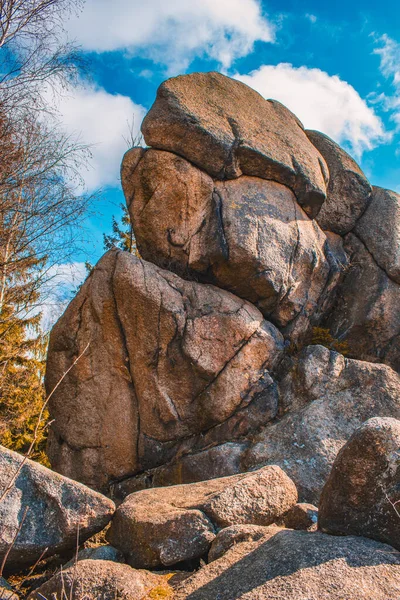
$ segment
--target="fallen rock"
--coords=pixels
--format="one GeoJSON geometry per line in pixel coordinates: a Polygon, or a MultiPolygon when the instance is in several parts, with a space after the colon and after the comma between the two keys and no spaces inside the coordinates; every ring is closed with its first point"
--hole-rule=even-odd
{"type": "MultiPolygon", "coordinates": [[[[139,250],[145,259],[186,277],[199,277],[254,303],[264,315],[282,328],[285,334],[297,339],[306,332],[311,318],[332,298],[346,264],[346,259],[340,238],[328,237],[323,233],[316,222],[311,220],[299,206],[293,193],[289,188],[276,182],[245,176],[231,181],[217,182],[184,159],[171,153],[150,149],[140,154],[140,159],[130,178],[125,175],[125,192],[139,250]]],[[[126,160],[131,163],[129,152],[126,160]]],[[[131,171],[123,166],[123,171],[131,171]]]]}
{"type": "Polygon", "coordinates": [[[52,331],[47,362],[46,386],[49,392],[89,343],[89,347],[52,395],[49,405],[52,426],[48,450],[52,468],[98,489],[107,490],[109,483],[170,461],[183,448],[186,453],[194,446],[199,449],[245,435],[251,427],[258,427],[275,416],[277,409],[276,386],[270,374],[283,356],[283,338],[275,326],[264,320],[262,314],[252,305],[223,290],[183,279],[125,252],[113,250],[104,256],[52,331]]]}
{"type": "Polygon", "coordinates": [[[115,510],[115,505],[111,500],[74,481],[68,479],[10,450],[0,447],[0,539],[0,565],[8,548],[12,547],[6,562],[6,570],[10,571],[34,564],[42,555],[48,556],[73,549],[76,545],[78,534],[81,543],[103,529],[111,519],[115,510]]]}
{"type": "Polygon", "coordinates": [[[338,537],[316,532],[282,530],[271,537],[253,542],[237,544],[219,559],[212,562],[189,577],[175,591],[174,600],[208,600],[216,598],[220,600],[258,600],[270,598],[292,600],[386,600],[400,597],[400,553],[389,546],[372,540],[356,537],[338,537]]]}
{"type": "Polygon", "coordinates": [[[68,598],[68,600],[82,600],[82,598],[108,600],[143,600],[148,597],[157,599],[158,595],[148,596],[152,591],[157,592],[164,591],[164,598],[171,591],[166,577],[145,571],[134,570],[130,566],[104,560],[84,560],[79,562],[74,566],[59,572],[30,595],[28,600],[40,600],[54,598],[68,598]]]}
{"type": "Polygon", "coordinates": [[[318,504],[320,494],[328,477],[337,454],[357,428],[365,421],[375,416],[384,416],[400,418],[400,376],[388,366],[347,359],[341,355],[322,346],[310,346],[301,352],[280,384],[281,410],[281,419],[264,427],[255,437],[253,445],[244,453],[241,466],[243,471],[266,464],[279,465],[296,484],[301,501],[318,504]]]}
{"type": "Polygon", "coordinates": [[[338,291],[336,303],[334,308],[326,322],[333,336],[348,345],[349,356],[367,361],[384,363],[390,365],[395,371],[400,371],[400,287],[394,280],[390,279],[385,271],[380,268],[367,248],[357,236],[350,232],[345,239],[345,249],[349,256],[349,269],[338,291]]]}
{"type": "Polygon", "coordinates": [[[372,538],[389,544],[399,550],[400,546],[400,420],[376,417],[369,420],[358,428],[338,454],[322,493],[318,523],[322,531],[338,535],[358,535],[372,538]]]}
{"type": "Polygon", "coordinates": [[[270,525],[297,502],[297,491],[293,483],[279,467],[269,466],[255,472],[217,479],[198,483],[145,490],[130,495],[118,508],[107,536],[109,542],[122,551],[128,563],[137,568],[150,568],[173,565],[182,561],[199,558],[207,553],[215,536],[216,529],[238,524],[270,525]]]}
{"type": "Polygon", "coordinates": [[[84,548],[80,550],[76,556],[63,566],[63,570],[73,566],[77,561],[86,560],[96,560],[111,561],[119,563],[124,563],[124,558],[121,552],[115,548],[109,545],[103,545],[103,546],[84,548]]]}
{"type": "Polygon", "coordinates": [[[264,99],[255,91],[242,83],[215,72],[207,73],[194,73],[170,79],[161,84],[158,90],[156,100],[142,123],[142,131],[147,145],[159,149],[170,151],[185,158],[217,179],[230,179],[248,175],[276,181],[290,187],[295,193],[299,203],[312,218],[316,216],[326,197],[326,184],[328,180],[328,170],[324,159],[308,139],[300,122],[290,111],[277,101],[264,99]]]}
{"type": "Polygon", "coordinates": [[[246,542],[257,541],[261,539],[265,541],[283,529],[275,525],[266,526],[250,525],[233,525],[219,531],[212,543],[208,556],[208,561],[209,563],[220,558],[222,556],[231,548],[235,545],[246,542]]]}
{"type": "Polygon", "coordinates": [[[359,166],[342,148],[326,135],[318,131],[306,131],[307,136],[326,161],[329,171],[329,184],[327,190],[327,197],[318,214],[317,220],[321,228],[342,235],[346,234],[352,230],[367,207],[371,197],[372,187],[359,166]]]}
{"type": "Polygon", "coordinates": [[[12,588],[4,578],[0,577],[0,600],[19,600],[19,596],[14,592],[12,588]]]}
{"type": "Polygon", "coordinates": [[[373,187],[373,192],[371,201],[367,209],[358,222],[355,231],[357,235],[362,241],[380,268],[384,270],[388,277],[400,285],[400,195],[392,191],[377,187],[373,187]]]}
{"type": "Polygon", "coordinates": [[[313,531],[317,529],[318,519],[318,509],[315,505],[307,503],[298,503],[289,510],[283,518],[283,523],[286,528],[297,530],[304,530],[313,531]]]}

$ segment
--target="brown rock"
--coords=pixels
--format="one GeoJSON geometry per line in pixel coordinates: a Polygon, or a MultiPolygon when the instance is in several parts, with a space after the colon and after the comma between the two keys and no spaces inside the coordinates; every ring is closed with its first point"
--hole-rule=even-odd
{"type": "Polygon", "coordinates": [[[111,561],[99,560],[84,560],[65,570],[59,572],[36,590],[30,594],[29,600],[40,600],[53,598],[75,600],[90,599],[113,600],[143,600],[148,597],[158,597],[149,595],[152,591],[157,592],[164,591],[164,598],[171,592],[166,577],[142,570],[136,570],[127,565],[119,564],[111,561]]]}
{"type": "Polygon", "coordinates": [[[155,148],[170,151],[187,159],[217,179],[236,178],[243,174],[277,181],[291,188],[308,215],[315,217],[325,199],[328,171],[324,159],[309,141],[299,120],[281,104],[273,100],[265,100],[256,92],[244,84],[216,72],[206,73],[194,73],[167,80],[159,87],[156,100],[143,122],[142,129],[146,143],[155,148]]]}
{"type": "Polygon", "coordinates": [[[366,538],[330,536],[317,532],[282,530],[267,539],[234,545],[224,556],[199,570],[179,585],[175,593],[174,600],[233,600],[262,600],[266,599],[287,600],[393,600],[400,596],[400,554],[389,546],[366,538]]]}
{"type": "Polygon", "coordinates": [[[281,409],[288,412],[278,421],[266,426],[255,437],[252,445],[242,458],[242,471],[268,464],[277,464],[292,478],[298,488],[301,501],[317,504],[324,484],[328,477],[337,454],[353,433],[362,423],[374,416],[384,416],[400,418],[400,379],[397,373],[387,366],[346,359],[341,355],[321,346],[310,346],[302,352],[280,384],[281,409]]]}
{"type": "Polygon", "coordinates": [[[321,495],[320,509],[318,523],[321,530],[338,535],[361,535],[387,543],[400,550],[400,420],[376,417],[369,420],[356,430],[336,458],[330,475],[321,495]]]}
{"type": "Polygon", "coordinates": [[[312,504],[306,503],[298,503],[289,510],[283,518],[283,524],[288,528],[296,530],[307,530],[312,531],[317,529],[318,515],[318,508],[312,504]]]}
{"type": "Polygon", "coordinates": [[[355,161],[336,143],[323,133],[316,131],[306,131],[307,136],[324,158],[328,166],[330,176],[327,191],[327,197],[318,215],[317,220],[321,228],[342,235],[346,234],[353,229],[357,221],[365,210],[371,197],[372,188],[364,174],[355,161]]]}
{"type": "Polygon", "coordinates": [[[327,325],[335,338],[347,343],[350,356],[367,361],[384,363],[390,365],[394,369],[400,372],[400,287],[377,264],[367,248],[355,234],[351,233],[345,238],[345,248],[349,255],[349,262],[350,266],[344,281],[339,290],[336,304],[327,321],[327,325]]]}
{"type": "Polygon", "coordinates": [[[19,600],[19,597],[13,590],[6,580],[1,577],[0,578],[0,600],[19,600]]]}
{"type": "Polygon", "coordinates": [[[124,252],[111,251],[104,256],[52,332],[48,357],[46,383],[50,391],[90,341],[89,348],[57,389],[50,402],[50,411],[53,424],[49,452],[53,467],[96,488],[105,489],[110,479],[119,479],[172,460],[182,445],[187,454],[193,444],[199,449],[244,435],[255,424],[252,415],[247,422],[242,413],[248,410],[260,424],[276,415],[276,395],[269,371],[279,362],[283,351],[283,338],[276,328],[265,320],[254,306],[212,286],[189,282],[124,252]],[[263,411],[253,411],[253,403],[263,405],[263,411]]]}
{"type": "Polygon", "coordinates": [[[48,556],[73,549],[76,545],[78,530],[80,543],[103,529],[111,519],[115,510],[115,505],[111,500],[32,461],[0,446],[0,533],[0,566],[7,551],[12,546],[6,562],[6,570],[10,571],[32,565],[43,555],[48,556]]]}
{"type": "Polygon", "coordinates": [[[373,192],[371,201],[367,209],[358,222],[355,231],[373,257],[379,267],[385,271],[389,278],[400,285],[400,195],[392,191],[377,187],[373,187],[373,192]]]}
{"type": "Polygon", "coordinates": [[[200,557],[206,554],[215,536],[216,529],[234,524],[270,525],[297,502],[297,491],[293,483],[279,467],[269,466],[259,471],[192,484],[145,490],[130,495],[118,508],[107,536],[110,543],[121,550],[124,554],[128,563],[136,567],[152,568],[163,565],[168,566],[182,561],[200,557]]]}
{"type": "Polygon", "coordinates": [[[228,182],[214,182],[210,177],[187,161],[171,153],[148,149],[143,155],[128,183],[125,191],[140,253],[145,259],[185,276],[196,276],[222,287],[255,304],[263,314],[291,335],[291,339],[297,338],[307,330],[311,317],[316,316],[322,304],[326,313],[326,304],[332,296],[346,262],[340,239],[333,235],[327,238],[315,221],[311,221],[297,203],[294,195],[289,188],[275,182],[246,176],[228,182]]]}
{"type": "Polygon", "coordinates": [[[212,543],[208,556],[208,561],[209,563],[220,558],[222,556],[231,548],[237,544],[259,541],[261,538],[264,542],[282,529],[275,525],[266,526],[252,525],[233,525],[219,531],[212,543]]]}

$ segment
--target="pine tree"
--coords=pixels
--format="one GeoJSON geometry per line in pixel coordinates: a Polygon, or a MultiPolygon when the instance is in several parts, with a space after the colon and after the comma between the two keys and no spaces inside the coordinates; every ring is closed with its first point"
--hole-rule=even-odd
{"type": "Polygon", "coordinates": [[[124,204],[119,204],[122,211],[121,223],[119,224],[114,216],[112,216],[112,234],[110,235],[103,234],[104,244],[104,249],[107,250],[116,247],[139,256],[134,235],[133,228],[129,212],[127,208],[124,204]]]}

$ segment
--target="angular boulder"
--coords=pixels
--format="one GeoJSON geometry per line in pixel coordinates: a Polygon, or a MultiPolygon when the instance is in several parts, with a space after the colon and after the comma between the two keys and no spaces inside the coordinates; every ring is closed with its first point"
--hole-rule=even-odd
{"type": "Polygon", "coordinates": [[[301,353],[280,383],[281,419],[264,427],[255,437],[252,445],[242,456],[241,469],[245,470],[267,464],[277,464],[293,479],[299,491],[301,502],[311,502],[318,505],[319,496],[328,477],[337,454],[357,428],[374,416],[400,417],[400,376],[388,366],[347,359],[341,355],[322,346],[310,346],[301,353]]]}
{"type": "Polygon", "coordinates": [[[318,214],[317,220],[321,228],[341,235],[345,235],[352,230],[367,207],[371,197],[372,187],[361,169],[348,153],[326,135],[318,131],[306,131],[307,136],[324,158],[328,166],[329,172],[329,184],[327,190],[327,197],[318,214]]]}
{"type": "Polygon", "coordinates": [[[400,550],[400,420],[376,417],[367,421],[356,431],[339,453],[333,465],[332,470],[321,495],[318,524],[322,531],[336,535],[358,535],[372,538],[387,543],[400,550]]]}
{"type": "Polygon", "coordinates": [[[0,446],[0,564],[11,546],[11,550],[6,561],[6,570],[10,571],[34,564],[42,555],[48,556],[73,549],[76,545],[78,537],[81,543],[103,529],[111,519],[115,510],[115,505],[111,500],[76,482],[68,479],[14,452],[0,446]]]}
{"type": "Polygon", "coordinates": [[[318,532],[282,530],[273,535],[267,533],[266,537],[253,542],[236,544],[220,558],[200,569],[178,586],[174,595],[174,600],[232,600],[232,598],[246,600],[276,599],[295,600],[393,600],[400,596],[400,554],[388,545],[364,538],[331,536],[318,532]]]}
{"type": "Polygon", "coordinates": [[[255,472],[198,483],[145,490],[129,495],[118,508],[107,537],[110,543],[122,551],[128,563],[137,568],[151,568],[176,564],[182,561],[199,558],[207,553],[218,529],[237,524],[269,525],[288,511],[297,501],[297,490],[293,483],[279,467],[269,466],[255,472]]]}
{"type": "Polygon", "coordinates": [[[396,192],[378,187],[373,187],[372,199],[366,211],[359,220],[355,229],[355,232],[362,241],[380,268],[385,271],[389,278],[400,285],[400,195],[396,192]]]}
{"type": "Polygon", "coordinates": [[[353,232],[345,237],[345,249],[349,256],[349,267],[343,282],[339,288],[335,305],[325,322],[334,337],[348,345],[348,356],[367,361],[384,363],[390,365],[395,371],[400,371],[400,286],[379,266],[366,246],[353,232]]]}
{"type": "Polygon", "coordinates": [[[69,600],[95,599],[108,600],[142,600],[148,598],[166,597],[172,591],[168,584],[168,579],[164,576],[146,571],[133,570],[130,566],[103,560],[82,560],[75,565],[60,571],[36,590],[30,594],[28,600],[40,600],[54,598],[60,599],[65,598],[69,600]]]}
{"type": "Polygon", "coordinates": [[[207,73],[194,73],[169,79],[159,86],[155,102],[142,123],[142,131],[147,145],[159,149],[170,151],[185,158],[217,179],[230,179],[245,175],[260,177],[282,183],[293,190],[300,204],[312,218],[316,216],[325,199],[328,171],[324,159],[308,139],[301,123],[290,111],[277,101],[265,99],[252,89],[242,83],[215,72],[207,73]]]}
{"type": "Polygon", "coordinates": [[[49,404],[52,426],[49,445],[49,454],[53,468],[98,489],[107,489],[108,483],[172,460],[182,445],[188,453],[191,446],[207,446],[246,434],[257,418],[259,426],[275,416],[277,409],[276,387],[270,373],[281,359],[283,351],[283,336],[254,306],[218,288],[184,280],[128,253],[112,250],[104,256],[52,331],[47,362],[46,387],[51,391],[69,367],[89,344],[87,349],[53,394],[49,404]],[[250,416],[246,425],[245,413],[250,416]]]}
{"type": "Polygon", "coordinates": [[[143,258],[186,277],[207,281],[250,301],[294,340],[305,334],[312,319],[317,320],[322,307],[325,313],[346,265],[346,256],[341,247],[341,239],[333,234],[327,237],[315,222],[310,219],[298,204],[292,191],[281,183],[245,176],[231,181],[215,182],[209,176],[181,157],[171,153],[152,149],[131,149],[124,158],[122,170],[124,187],[138,247],[143,258]]]}

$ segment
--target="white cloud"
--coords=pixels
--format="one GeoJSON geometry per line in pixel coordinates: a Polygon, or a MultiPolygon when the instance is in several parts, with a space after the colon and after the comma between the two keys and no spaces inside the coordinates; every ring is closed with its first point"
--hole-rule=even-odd
{"type": "Polygon", "coordinates": [[[235,77],[257,90],[264,97],[278,100],[294,112],[303,123],[306,128],[319,130],[325,133],[341,144],[344,144],[359,158],[364,150],[368,150],[388,139],[381,120],[373,110],[350,84],[342,80],[337,75],[331,76],[320,69],[303,67],[297,68],[288,63],[282,63],[275,66],[265,65],[247,75],[237,74],[235,77]]]}
{"type": "Polygon", "coordinates": [[[116,94],[110,94],[103,89],[82,84],[78,87],[70,88],[67,93],[63,92],[55,101],[61,123],[66,131],[74,137],[78,137],[81,143],[90,146],[92,156],[89,167],[82,166],[80,171],[89,192],[107,185],[118,185],[119,171],[122,157],[128,146],[126,141],[129,136],[129,127],[133,123],[133,135],[137,135],[140,129],[140,125],[146,110],[141,106],[134,103],[129,97],[116,94]]]}
{"type": "Polygon", "coordinates": [[[315,24],[317,21],[317,17],[313,14],[308,13],[304,16],[313,24],[315,24]]]}
{"type": "Polygon", "coordinates": [[[182,0],[112,0],[86,0],[82,13],[78,16],[71,19],[68,25],[69,34],[77,40],[85,50],[100,52],[116,50],[127,50],[169,67],[170,72],[185,69],[195,57],[205,57],[217,60],[224,68],[228,68],[235,59],[245,56],[251,52],[256,41],[272,42],[274,38],[274,27],[262,14],[260,0],[202,0],[198,1],[182,0]]]}
{"type": "MultiPolygon", "coordinates": [[[[380,96],[382,103],[384,109],[392,113],[392,119],[396,125],[396,129],[400,130],[400,44],[385,34],[376,41],[381,45],[373,51],[380,56],[380,69],[382,73],[391,83],[394,89],[394,95],[388,95],[381,94],[380,96]]],[[[378,96],[377,101],[380,101],[378,96]]]]}
{"type": "Polygon", "coordinates": [[[88,274],[84,263],[80,262],[54,265],[48,271],[46,275],[47,282],[44,285],[42,291],[42,300],[38,309],[42,314],[41,325],[43,331],[49,331],[64,311],[67,306],[72,299],[76,290],[86,278],[88,274]]]}

